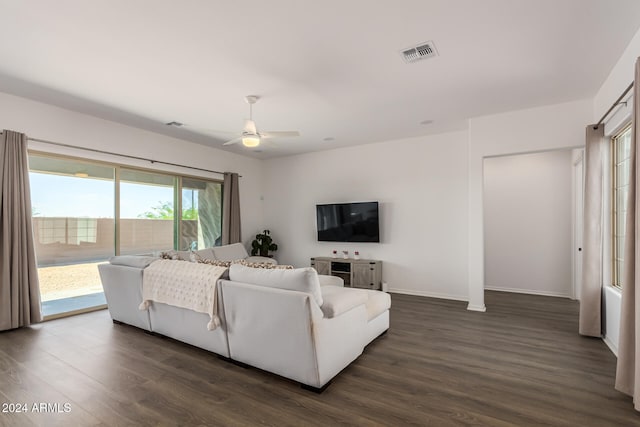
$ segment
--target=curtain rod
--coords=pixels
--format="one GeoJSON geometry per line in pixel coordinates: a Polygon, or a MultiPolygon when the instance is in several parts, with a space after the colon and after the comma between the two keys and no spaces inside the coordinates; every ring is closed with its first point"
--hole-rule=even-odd
{"type": "MultiPolygon", "coordinates": [[[[224,175],[225,172],[218,171],[195,167],[175,163],[156,160],[135,156],[129,155],[110,152],[102,150],[76,146],[73,145],[56,142],[41,139],[33,138],[28,137],[27,139],[31,141],[49,144],[59,146],[76,149],[94,152],[97,153],[117,156],[132,159],[138,160],[147,161],[153,164],[155,163],[185,168],[195,170],[206,172],[219,174],[224,175]]],[[[1,134],[4,132],[0,132],[0,136],[1,134]]],[[[243,177],[240,174],[239,177],[243,177]]]]}
{"type": "Polygon", "coordinates": [[[605,119],[611,112],[614,108],[620,104],[622,100],[629,91],[633,88],[634,84],[634,82],[632,82],[620,96],[612,105],[606,112],[602,117],[593,127],[594,130],[598,129],[599,126],[603,123],[605,119]]]}

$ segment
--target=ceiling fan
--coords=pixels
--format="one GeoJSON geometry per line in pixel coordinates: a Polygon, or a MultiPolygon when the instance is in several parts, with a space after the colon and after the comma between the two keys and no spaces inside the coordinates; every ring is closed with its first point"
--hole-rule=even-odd
{"type": "Polygon", "coordinates": [[[249,111],[250,109],[249,119],[245,120],[244,128],[240,136],[224,143],[223,145],[231,145],[240,142],[247,147],[256,147],[260,144],[262,139],[289,137],[296,137],[300,135],[298,131],[278,131],[258,132],[256,125],[252,118],[252,106],[258,101],[259,97],[253,95],[245,96],[245,100],[249,105],[249,111]]]}

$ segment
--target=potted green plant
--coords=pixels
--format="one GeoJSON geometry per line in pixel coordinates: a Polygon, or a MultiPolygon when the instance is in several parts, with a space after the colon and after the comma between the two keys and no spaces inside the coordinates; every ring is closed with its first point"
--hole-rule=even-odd
{"type": "Polygon", "coordinates": [[[277,244],[273,243],[272,237],[270,235],[270,230],[263,230],[262,234],[257,234],[251,245],[252,246],[251,253],[252,257],[257,255],[265,257],[269,257],[269,251],[276,251],[278,248],[277,244]]]}

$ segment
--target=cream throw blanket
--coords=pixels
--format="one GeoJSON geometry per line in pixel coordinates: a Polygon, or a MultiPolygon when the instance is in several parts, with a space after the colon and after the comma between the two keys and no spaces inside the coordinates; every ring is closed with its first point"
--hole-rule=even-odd
{"type": "Polygon", "coordinates": [[[217,314],[216,282],[228,268],[224,267],[214,266],[204,264],[172,260],[159,260],[154,262],[145,269],[143,276],[142,302],[139,307],[140,310],[147,310],[152,301],[188,309],[209,315],[211,320],[207,325],[207,330],[215,330],[220,324],[220,320],[217,314]]]}

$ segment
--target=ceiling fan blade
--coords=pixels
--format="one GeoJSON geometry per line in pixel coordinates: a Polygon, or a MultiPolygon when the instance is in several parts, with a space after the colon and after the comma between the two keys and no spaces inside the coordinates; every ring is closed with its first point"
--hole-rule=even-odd
{"type": "Polygon", "coordinates": [[[237,132],[234,132],[217,129],[205,127],[189,124],[174,122],[168,122],[170,123],[165,123],[165,125],[176,128],[181,129],[187,130],[193,132],[207,132],[219,134],[237,134],[237,132]]]}
{"type": "Polygon", "coordinates": [[[297,131],[269,131],[267,132],[262,132],[260,133],[261,137],[266,138],[274,138],[293,137],[297,137],[301,134],[297,131]]]}
{"type": "Polygon", "coordinates": [[[189,127],[185,126],[186,129],[192,132],[201,132],[219,134],[233,135],[233,134],[237,135],[238,133],[239,132],[225,131],[217,129],[207,128],[194,127],[190,126],[189,127]]]}
{"type": "Polygon", "coordinates": [[[241,141],[242,139],[242,137],[238,137],[224,143],[223,146],[232,145],[237,143],[241,141]]]}
{"type": "Polygon", "coordinates": [[[265,147],[270,148],[278,148],[279,146],[278,144],[270,140],[265,140],[263,143],[265,147]]]}
{"type": "Polygon", "coordinates": [[[257,133],[256,126],[254,121],[250,119],[246,119],[248,120],[245,120],[244,132],[250,134],[255,134],[257,133]]]}

